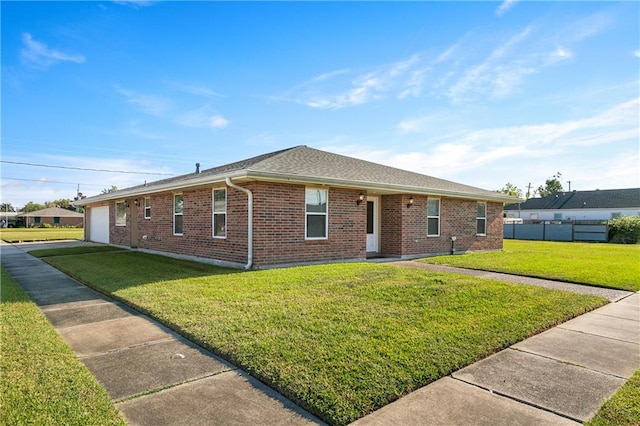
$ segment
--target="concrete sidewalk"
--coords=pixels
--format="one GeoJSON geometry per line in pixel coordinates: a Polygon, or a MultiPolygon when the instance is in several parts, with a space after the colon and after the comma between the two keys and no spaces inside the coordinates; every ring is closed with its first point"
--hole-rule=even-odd
{"type": "MultiPolygon", "coordinates": [[[[0,256],[2,264],[38,305],[64,339],[105,388],[130,425],[265,424],[323,424],[319,420],[232,365],[188,341],[154,321],[86,287],[26,252],[31,249],[66,245],[65,243],[10,245],[0,241],[0,256]]],[[[463,425],[470,424],[503,425],[576,424],[592,417],[601,403],[612,395],[640,366],[640,293],[620,292],[604,296],[617,301],[528,339],[420,389],[353,423],[372,425],[463,425]]],[[[538,280],[548,287],[571,286],[572,292],[584,287],[591,291],[592,287],[538,280]]]]}
{"type": "Polygon", "coordinates": [[[190,342],[151,319],[90,289],[42,261],[25,253],[30,249],[74,246],[78,243],[25,244],[11,245],[0,241],[0,260],[2,265],[35,302],[57,331],[80,359],[104,387],[128,423],[132,425],[194,425],[213,424],[218,425],[261,424],[288,425],[323,424],[322,422],[279,394],[232,365],[190,342]]]}
{"type": "Polygon", "coordinates": [[[516,344],[494,355],[475,363],[412,393],[355,422],[354,425],[511,425],[580,424],[593,417],[602,403],[615,393],[640,366],[640,294],[543,280],[411,262],[393,262],[399,266],[420,268],[440,272],[462,273],[479,277],[598,295],[616,301],[516,344]]]}

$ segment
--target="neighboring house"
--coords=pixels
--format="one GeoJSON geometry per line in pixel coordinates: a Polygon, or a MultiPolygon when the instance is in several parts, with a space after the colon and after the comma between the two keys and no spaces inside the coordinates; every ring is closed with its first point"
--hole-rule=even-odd
{"type": "Polygon", "coordinates": [[[26,227],[37,227],[44,224],[48,224],[53,226],[66,227],[83,227],[84,215],[81,213],[57,207],[53,207],[26,213],[21,213],[16,216],[23,219],[26,227]]]}
{"type": "Polygon", "coordinates": [[[1,211],[0,214],[0,227],[8,228],[12,228],[18,226],[18,222],[17,218],[18,212],[7,212],[1,211]]]}
{"type": "Polygon", "coordinates": [[[206,258],[220,265],[250,268],[306,263],[357,260],[380,256],[404,258],[450,253],[452,246],[458,251],[502,249],[502,215],[504,203],[518,200],[503,194],[302,146],[298,146],[214,168],[180,176],[83,199],[73,204],[85,207],[85,239],[122,246],[189,257],[206,258]]]}
{"type": "Polygon", "coordinates": [[[624,216],[633,216],[640,215],[640,188],[632,188],[630,189],[598,190],[584,191],[562,192],[540,198],[532,198],[523,203],[509,205],[505,207],[505,218],[521,218],[528,221],[602,221],[624,216]]]}

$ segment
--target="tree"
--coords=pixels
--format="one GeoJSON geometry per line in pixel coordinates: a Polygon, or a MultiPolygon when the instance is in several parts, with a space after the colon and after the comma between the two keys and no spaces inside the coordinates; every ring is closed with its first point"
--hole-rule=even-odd
{"type": "Polygon", "coordinates": [[[106,188],[101,191],[101,194],[106,194],[117,191],[118,190],[117,186],[113,185],[112,184],[111,188],[106,188]]]}
{"type": "Polygon", "coordinates": [[[522,190],[513,184],[509,182],[503,187],[503,188],[496,191],[497,192],[506,194],[514,197],[521,198],[522,198],[522,190]]]}
{"type": "Polygon", "coordinates": [[[31,212],[44,209],[46,207],[42,204],[34,203],[33,201],[29,201],[21,210],[23,212],[31,212]]]}
{"type": "Polygon", "coordinates": [[[0,205],[0,212],[15,212],[15,208],[13,207],[11,203],[3,203],[1,204],[0,205]]]}
{"type": "Polygon", "coordinates": [[[45,206],[48,207],[57,207],[61,208],[75,211],[75,209],[71,204],[71,200],[69,199],[60,199],[56,200],[50,201],[45,202],[45,206]]]}
{"type": "Polygon", "coordinates": [[[542,197],[555,194],[556,193],[564,191],[562,184],[560,180],[562,178],[562,174],[558,171],[553,177],[546,180],[545,182],[545,186],[539,186],[537,190],[538,194],[542,197]]]}

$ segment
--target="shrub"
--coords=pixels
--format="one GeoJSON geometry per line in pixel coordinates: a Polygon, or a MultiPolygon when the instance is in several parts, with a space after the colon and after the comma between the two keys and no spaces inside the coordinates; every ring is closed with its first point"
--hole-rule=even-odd
{"type": "Polygon", "coordinates": [[[607,222],[609,229],[609,241],[614,243],[633,244],[640,242],[640,216],[626,216],[613,219],[607,222]]]}

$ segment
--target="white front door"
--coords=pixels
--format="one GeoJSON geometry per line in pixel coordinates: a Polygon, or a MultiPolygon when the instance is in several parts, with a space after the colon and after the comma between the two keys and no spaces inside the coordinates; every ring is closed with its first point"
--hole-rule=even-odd
{"type": "Polygon", "coordinates": [[[367,198],[367,230],[366,251],[369,253],[376,253],[379,251],[378,242],[378,198],[369,196],[367,198]]]}

